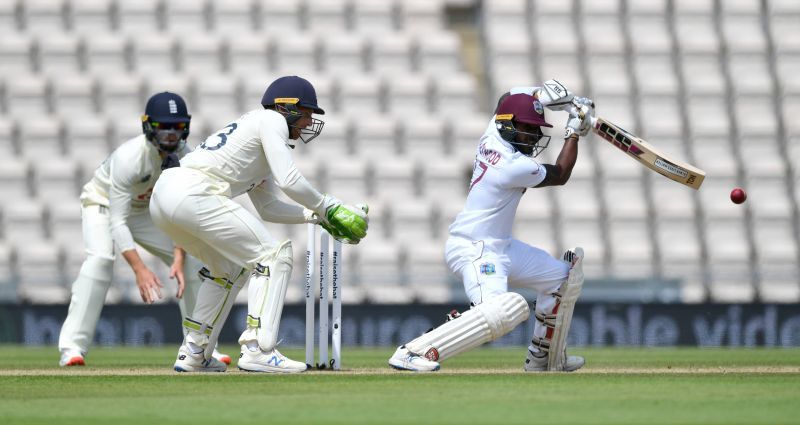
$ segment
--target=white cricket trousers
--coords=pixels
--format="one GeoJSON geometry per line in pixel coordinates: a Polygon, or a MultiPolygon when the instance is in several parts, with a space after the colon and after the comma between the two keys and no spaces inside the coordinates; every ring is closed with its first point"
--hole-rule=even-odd
{"type": "MultiPolygon", "coordinates": [[[[111,232],[108,208],[100,205],[88,205],[81,208],[83,240],[87,256],[72,287],[72,294],[67,317],[60,332],[59,351],[73,350],[86,354],[93,340],[99,318],[113,277],[114,245],[111,232]]],[[[173,244],[167,235],[157,229],[146,209],[133,209],[126,222],[136,243],[151,254],[159,258],[169,267],[173,261],[173,244]]],[[[179,307],[183,317],[192,312],[202,280],[197,273],[202,266],[197,260],[187,255],[184,266],[185,288],[183,298],[179,300],[179,307]]]]}
{"type": "Polygon", "coordinates": [[[156,184],[150,203],[150,211],[155,223],[181,247],[199,259],[208,269],[212,276],[235,281],[243,269],[251,271],[259,264],[271,264],[278,242],[268,231],[262,221],[228,196],[222,195],[218,184],[199,171],[186,168],[176,167],[164,171],[156,184]]]}
{"type": "MultiPolygon", "coordinates": [[[[446,242],[445,255],[448,266],[453,274],[461,278],[467,295],[473,305],[478,305],[493,297],[508,292],[508,286],[533,289],[537,292],[536,311],[545,314],[551,314],[558,299],[553,295],[568,277],[570,265],[553,257],[544,251],[516,239],[500,240],[474,241],[452,235],[446,242]]],[[[534,336],[541,338],[546,334],[546,327],[537,320],[534,329],[534,336]]],[[[531,347],[535,352],[539,349],[531,347]]]]}

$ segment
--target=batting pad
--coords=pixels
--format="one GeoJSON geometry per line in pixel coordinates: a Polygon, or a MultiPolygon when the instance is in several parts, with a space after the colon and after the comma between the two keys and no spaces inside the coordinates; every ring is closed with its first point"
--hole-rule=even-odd
{"type": "Polygon", "coordinates": [[[548,370],[553,371],[563,371],[566,360],[566,338],[570,327],[576,301],[580,295],[584,281],[584,274],[582,270],[582,262],[584,255],[583,248],[577,247],[573,250],[577,258],[569,273],[567,280],[562,285],[558,292],[560,295],[560,304],[559,302],[549,349],[548,370]]]}
{"type": "Polygon", "coordinates": [[[293,265],[291,241],[285,240],[276,249],[276,254],[271,266],[264,271],[257,268],[249,283],[247,328],[240,337],[239,343],[244,344],[248,341],[257,340],[260,348],[265,351],[270,351],[276,346],[279,328],[286,292],[291,276],[293,265]]]}
{"type": "Polygon", "coordinates": [[[530,313],[527,301],[518,293],[508,292],[490,299],[464,313],[459,317],[448,322],[406,344],[410,352],[421,355],[432,361],[441,361],[497,339],[511,331],[516,326],[528,319],[530,313]]]}

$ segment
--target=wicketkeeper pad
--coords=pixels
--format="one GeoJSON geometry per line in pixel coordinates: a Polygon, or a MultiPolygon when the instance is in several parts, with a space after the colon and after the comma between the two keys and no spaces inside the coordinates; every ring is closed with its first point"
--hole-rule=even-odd
{"type": "Polygon", "coordinates": [[[433,361],[441,361],[489,342],[497,339],[511,331],[516,326],[528,319],[530,313],[527,301],[518,293],[508,292],[490,299],[427,333],[406,344],[406,348],[411,352],[425,357],[433,361]]]}
{"type": "Polygon", "coordinates": [[[183,325],[187,331],[186,340],[205,348],[205,358],[210,360],[223,325],[233,305],[237,295],[244,285],[243,271],[233,282],[227,279],[211,276],[208,270],[204,268],[198,273],[204,280],[198,293],[197,301],[191,316],[184,320],[183,325]]]}
{"type": "Polygon", "coordinates": [[[240,337],[239,343],[244,344],[249,341],[257,340],[260,348],[265,351],[271,351],[277,343],[278,332],[287,288],[290,280],[293,265],[291,241],[286,240],[277,247],[273,262],[269,268],[258,266],[250,279],[248,293],[248,306],[247,327],[240,337]]]}

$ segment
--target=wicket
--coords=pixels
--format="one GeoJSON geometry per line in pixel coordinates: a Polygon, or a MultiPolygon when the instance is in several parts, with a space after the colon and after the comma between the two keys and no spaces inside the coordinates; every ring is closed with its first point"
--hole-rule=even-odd
{"type": "Polygon", "coordinates": [[[315,366],[319,369],[324,369],[329,366],[334,370],[339,370],[341,366],[341,288],[340,284],[342,261],[342,243],[334,239],[332,257],[330,251],[330,242],[331,238],[325,230],[320,229],[318,265],[319,289],[319,321],[318,326],[319,357],[318,362],[314,363],[315,345],[315,293],[313,282],[315,260],[316,228],[315,224],[308,224],[307,233],[306,267],[305,284],[306,314],[306,364],[310,367],[315,366]],[[328,354],[329,313],[328,315],[329,295],[332,300],[331,336],[332,356],[329,362],[328,354]],[[329,290],[329,282],[332,289],[332,294],[329,290]],[[329,256],[331,264],[329,269],[329,256]]]}

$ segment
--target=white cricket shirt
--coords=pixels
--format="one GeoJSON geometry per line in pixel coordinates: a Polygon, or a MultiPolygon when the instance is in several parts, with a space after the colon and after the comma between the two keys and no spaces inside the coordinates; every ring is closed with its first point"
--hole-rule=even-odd
{"type": "Polygon", "coordinates": [[[493,117],[478,144],[469,191],[464,208],[457,216],[449,229],[450,235],[473,240],[504,240],[511,239],[512,226],[520,199],[527,188],[536,186],[545,179],[546,169],[535,160],[518,152],[498,134],[493,117]]]}

